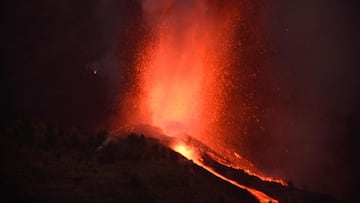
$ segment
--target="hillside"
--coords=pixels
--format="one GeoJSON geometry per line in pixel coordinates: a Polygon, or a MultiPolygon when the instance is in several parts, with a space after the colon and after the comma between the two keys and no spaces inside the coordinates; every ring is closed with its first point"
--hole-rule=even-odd
{"type": "MultiPolygon", "coordinates": [[[[105,146],[100,148],[108,136],[106,132],[96,133],[80,132],[75,129],[67,129],[48,126],[40,122],[32,122],[23,120],[3,128],[1,132],[2,138],[1,146],[2,174],[3,202],[257,202],[258,200],[247,191],[220,179],[181,155],[164,145],[157,139],[135,134],[131,134],[114,139],[105,146]]],[[[204,162],[220,173],[225,174],[240,183],[260,190],[283,202],[339,202],[334,199],[326,196],[266,182],[245,174],[241,171],[229,168],[218,163],[204,155],[204,162]]]]}

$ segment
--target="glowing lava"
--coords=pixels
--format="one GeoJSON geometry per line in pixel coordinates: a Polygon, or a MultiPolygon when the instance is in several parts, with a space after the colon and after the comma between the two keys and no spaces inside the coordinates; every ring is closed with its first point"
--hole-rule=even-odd
{"type": "Polygon", "coordinates": [[[245,186],[234,181],[218,173],[209,167],[208,167],[197,161],[195,161],[195,163],[205,169],[209,172],[223,180],[224,180],[240,188],[244,189],[248,191],[259,200],[259,202],[263,203],[267,203],[271,202],[274,203],[278,203],[279,201],[273,198],[258,190],[245,186]]]}
{"type": "Polygon", "coordinates": [[[193,154],[192,150],[187,147],[187,146],[182,144],[177,144],[179,145],[175,145],[173,148],[175,151],[181,154],[187,158],[187,159],[192,160],[193,158],[193,154]]]}
{"type": "Polygon", "coordinates": [[[196,164],[200,166],[209,172],[223,180],[228,182],[235,186],[248,191],[249,192],[259,200],[259,202],[263,203],[274,202],[272,203],[277,203],[279,202],[275,199],[258,190],[243,185],[222,175],[214,170],[210,167],[203,164],[202,160],[198,154],[188,146],[186,144],[182,143],[177,143],[172,146],[172,149],[177,152],[181,154],[188,159],[193,161],[196,164]]]}
{"type": "Polygon", "coordinates": [[[181,134],[190,134],[199,137],[211,126],[215,126],[217,117],[224,100],[224,85],[222,79],[225,67],[220,61],[224,59],[227,52],[222,43],[227,43],[230,37],[232,22],[236,15],[236,10],[213,11],[206,1],[154,1],[148,0],[143,3],[144,10],[152,29],[153,40],[143,54],[151,60],[143,62],[140,73],[141,95],[140,109],[147,121],[144,122],[161,128],[167,135],[174,136],[181,134]]]}

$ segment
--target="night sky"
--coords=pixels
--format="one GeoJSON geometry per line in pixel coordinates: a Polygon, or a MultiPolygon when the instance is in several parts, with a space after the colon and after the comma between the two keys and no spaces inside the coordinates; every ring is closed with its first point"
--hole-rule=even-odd
{"type": "Polygon", "coordinates": [[[359,20],[358,11],[359,7],[357,1],[327,1],[323,0],[287,1],[269,1],[270,12],[268,24],[269,37],[273,40],[276,54],[273,58],[273,70],[280,89],[282,100],[273,106],[276,112],[269,123],[270,130],[279,147],[284,147],[285,151],[278,150],[275,155],[280,157],[295,183],[306,184],[311,188],[328,192],[342,196],[356,196],[355,186],[359,180],[359,151],[360,119],[359,70],[359,20]]]}
{"type": "MultiPolygon", "coordinates": [[[[270,53],[266,60],[266,81],[253,87],[260,103],[264,97],[260,87],[270,84],[278,86],[273,100],[268,100],[262,105],[267,113],[263,115],[263,124],[267,129],[265,134],[251,136],[233,141],[248,159],[271,174],[283,175],[300,187],[306,186],[311,190],[324,192],[347,199],[355,199],[359,176],[356,172],[360,171],[359,162],[360,109],[359,54],[359,7],[357,1],[315,0],[272,0],[253,3],[261,6],[263,14],[263,36],[270,53]]],[[[142,24],[141,4],[137,0],[119,1],[112,0],[62,1],[40,0],[31,1],[13,0],[3,7],[2,42],[3,54],[1,80],[2,97],[1,102],[3,121],[22,115],[52,124],[89,129],[106,128],[108,119],[117,113],[116,107],[131,88],[128,83],[133,79],[129,70],[135,66],[136,53],[146,37],[146,31],[142,24]],[[96,68],[97,74],[92,73],[96,68]]]]}

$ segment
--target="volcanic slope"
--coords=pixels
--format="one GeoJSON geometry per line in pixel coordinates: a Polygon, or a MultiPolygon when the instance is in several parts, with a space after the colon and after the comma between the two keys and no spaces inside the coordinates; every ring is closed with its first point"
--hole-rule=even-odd
{"type": "MultiPolygon", "coordinates": [[[[109,140],[107,133],[87,133],[48,126],[38,122],[21,121],[14,125],[9,125],[1,130],[1,157],[2,165],[1,186],[3,194],[0,198],[1,202],[246,202],[258,202],[258,200],[247,191],[222,180],[163,144],[157,139],[134,134],[118,137],[103,145],[104,141],[109,140]]],[[[288,187],[277,189],[278,185],[273,187],[269,184],[248,177],[249,185],[269,192],[283,202],[312,202],[312,200],[330,202],[339,202],[332,198],[288,187]],[[294,193],[296,191],[293,199],[286,197],[294,193]]],[[[234,176],[239,170],[230,169],[220,165],[204,155],[206,163],[220,172],[234,176]]],[[[238,179],[244,179],[237,175],[238,179]]]]}

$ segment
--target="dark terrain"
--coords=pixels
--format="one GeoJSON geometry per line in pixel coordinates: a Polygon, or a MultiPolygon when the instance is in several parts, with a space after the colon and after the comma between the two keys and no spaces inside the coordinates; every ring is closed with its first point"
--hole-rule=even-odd
{"type": "MultiPolygon", "coordinates": [[[[99,148],[108,136],[107,132],[92,133],[71,129],[49,126],[41,122],[27,119],[19,119],[3,126],[1,130],[1,157],[3,165],[1,174],[2,202],[258,202],[255,198],[248,192],[222,180],[162,144],[159,140],[135,134],[121,135],[103,148],[99,148]]],[[[220,173],[224,174],[240,183],[260,190],[282,202],[340,202],[333,198],[290,187],[283,187],[278,184],[265,182],[245,174],[241,171],[224,167],[204,154],[204,162],[220,173]]]]}

